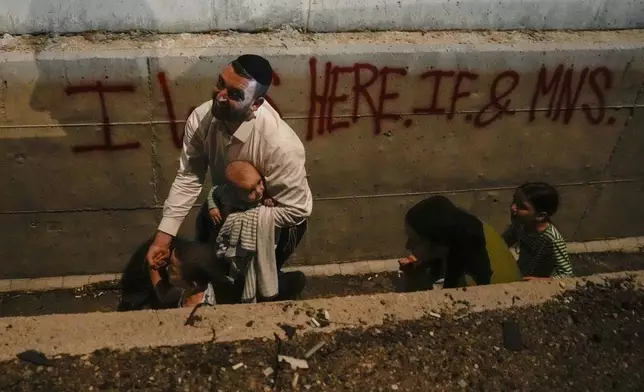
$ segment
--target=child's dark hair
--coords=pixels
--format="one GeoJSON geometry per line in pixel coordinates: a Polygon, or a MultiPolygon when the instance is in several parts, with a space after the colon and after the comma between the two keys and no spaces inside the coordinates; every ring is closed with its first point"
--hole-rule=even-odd
{"type": "Polygon", "coordinates": [[[183,280],[187,282],[193,282],[200,286],[203,286],[218,279],[219,272],[216,267],[216,263],[213,257],[213,249],[207,244],[175,238],[173,244],[176,258],[181,261],[180,268],[180,273],[183,280]]]}
{"type": "Polygon", "coordinates": [[[559,195],[556,189],[552,186],[544,182],[527,182],[520,186],[518,189],[534,207],[537,213],[544,213],[551,217],[557,212],[559,204],[559,195]]]}

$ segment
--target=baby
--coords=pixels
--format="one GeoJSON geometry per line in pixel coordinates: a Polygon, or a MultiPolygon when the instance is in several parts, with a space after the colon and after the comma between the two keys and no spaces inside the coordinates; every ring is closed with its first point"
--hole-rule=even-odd
{"type": "Polygon", "coordinates": [[[573,270],[564,238],[551,221],[551,217],[556,213],[559,203],[559,194],[551,185],[541,182],[529,182],[519,187],[515,192],[513,203],[510,208],[511,222],[503,235],[508,246],[519,245],[519,267],[525,280],[544,279],[567,277],[573,276],[573,270]]]}
{"type": "Polygon", "coordinates": [[[214,185],[208,195],[208,213],[215,225],[219,225],[225,220],[227,216],[234,212],[245,211],[257,207],[262,204],[269,207],[274,207],[276,204],[274,200],[265,196],[265,184],[264,179],[252,163],[241,160],[237,160],[229,163],[225,169],[225,175],[228,182],[222,185],[214,185]]]}

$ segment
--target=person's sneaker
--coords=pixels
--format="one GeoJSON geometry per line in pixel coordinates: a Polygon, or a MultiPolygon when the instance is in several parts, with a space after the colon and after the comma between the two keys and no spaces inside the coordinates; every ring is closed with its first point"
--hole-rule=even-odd
{"type": "Polygon", "coordinates": [[[280,272],[278,276],[278,295],[272,300],[275,301],[295,300],[299,299],[306,285],[307,279],[305,274],[300,271],[295,271],[291,272],[280,272]]]}

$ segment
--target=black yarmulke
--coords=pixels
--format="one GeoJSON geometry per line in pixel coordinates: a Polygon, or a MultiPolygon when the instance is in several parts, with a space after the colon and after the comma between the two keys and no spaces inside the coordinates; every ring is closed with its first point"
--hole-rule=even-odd
{"type": "Polygon", "coordinates": [[[249,74],[259,83],[263,85],[270,86],[272,81],[272,68],[269,62],[264,58],[262,56],[250,54],[246,54],[237,58],[236,62],[244,68],[248,74],[249,74]]]}

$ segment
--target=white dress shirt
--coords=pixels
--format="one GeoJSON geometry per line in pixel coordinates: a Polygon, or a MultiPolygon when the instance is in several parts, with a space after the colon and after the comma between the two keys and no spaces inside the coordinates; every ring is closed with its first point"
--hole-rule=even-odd
{"type": "Polygon", "coordinates": [[[311,215],[313,201],[307,178],[305,166],[305,150],[301,141],[294,131],[266,101],[256,110],[254,118],[241,124],[232,136],[227,132],[225,123],[216,119],[211,112],[212,100],[202,104],[191,113],[186,124],[178,171],[163,208],[163,217],[158,229],[163,232],[175,236],[185,218],[196,201],[202,189],[209,167],[213,184],[223,184],[225,180],[224,168],[231,160],[246,160],[251,162],[266,180],[267,192],[279,205],[274,207],[275,227],[288,227],[301,222],[311,215]]]}

